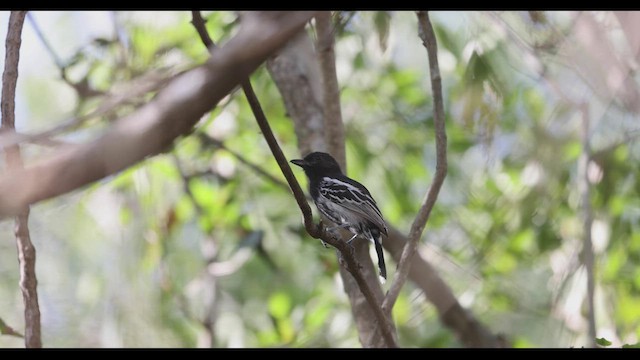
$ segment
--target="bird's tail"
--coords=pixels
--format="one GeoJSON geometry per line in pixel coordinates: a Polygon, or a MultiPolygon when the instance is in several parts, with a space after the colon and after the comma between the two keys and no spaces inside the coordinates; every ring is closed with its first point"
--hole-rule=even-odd
{"type": "Polygon", "coordinates": [[[382,240],[380,235],[379,237],[375,238],[374,241],[375,249],[377,254],[378,260],[378,264],[380,276],[382,276],[385,280],[387,279],[387,275],[386,268],[381,240],[382,240]]]}

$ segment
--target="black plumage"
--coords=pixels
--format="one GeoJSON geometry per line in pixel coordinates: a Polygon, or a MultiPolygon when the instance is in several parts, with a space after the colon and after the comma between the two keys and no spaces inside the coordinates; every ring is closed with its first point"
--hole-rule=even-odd
{"type": "Polygon", "coordinates": [[[331,155],[321,152],[312,152],[303,159],[290,160],[292,164],[302,167],[309,180],[309,187],[310,193],[319,211],[339,227],[347,228],[354,235],[348,240],[349,244],[355,237],[360,236],[374,243],[378,259],[379,274],[386,279],[386,269],[382,245],[382,234],[387,235],[387,227],[380,211],[375,201],[365,186],[343,174],[337,162],[331,155]]]}

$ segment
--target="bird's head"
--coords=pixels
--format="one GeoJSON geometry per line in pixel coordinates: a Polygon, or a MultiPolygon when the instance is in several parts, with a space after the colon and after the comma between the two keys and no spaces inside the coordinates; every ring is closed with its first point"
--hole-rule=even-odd
{"type": "Polygon", "coordinates": [[[335,159],[329,154],[322,152],[312,152],[304,157],[303,159],[295,159],[290,162],[303,168],[306,174],[309,175],[313,174],[321,176],[321,175],[338,174],[342,173],[339,165],[335,159]]]}

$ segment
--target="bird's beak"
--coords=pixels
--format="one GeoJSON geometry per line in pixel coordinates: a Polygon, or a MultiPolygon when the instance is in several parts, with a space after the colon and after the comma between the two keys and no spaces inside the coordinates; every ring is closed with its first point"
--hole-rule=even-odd
{"type": "Polygon", "coordinates": [[[290,161],[291,163],[301,167],[304,167],[308,164],[302,159],[295,159],[290,161]]]}

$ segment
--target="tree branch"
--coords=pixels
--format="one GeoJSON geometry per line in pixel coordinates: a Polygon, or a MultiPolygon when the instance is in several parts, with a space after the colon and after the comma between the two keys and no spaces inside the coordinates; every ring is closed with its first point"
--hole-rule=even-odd
{"type": "MultiPolygon", "coordinates": [[[[25,307],[24,313],[25,319],[25,347],[30,348],[42,348],[40,317],[37,289],[37,279],[35,271],[36,252],[31,240],[28,225],[29,207],[25,205],[18,209],[14,228],[20,268],[20,287],[25,307]]],[[[2,96],[1,103],[2,123],[1,128],[2,132],[15,132],[15,92],[18,75],[18,69],[21,41],[21,34],[24,22],[26,11],[12,11],[10,15],[6,43],[6,50],[5,63],[2,81],[2,96]]],[[[9,171],[23,168],[19,145],[16,145],[6,149],[6,159],[9,171]]]]}
{"type": "MultiPolygon", "coordinates": [[[[248,77],[242,81],[242,88],[247,100],[266,141],[273,155],[288,183],[303,215],[306,230],[312,237],[321,239],[326,243],[331,245],[338,249],[343,256],[348,270],[353,276],[382,326],[382,333],[389,347],[398,347],[393,334],[392,325],[383,312],[377,299],[360,271],[360,267],[355,258],[351,247],[344,242],[334,238],[327,233],[322,223],[316,225],[313,221],[312,213],[305,196],[290,167],[272,131],[248,77]]],[[[196,27],[202,29],[204,26],[202,17],[194,16],[192,21],[196,27]]],[[[206,38],[202,38],[203,42],[210,50],[214,43],[206,38]]],[[[199,35],[202,30],[198,30],[199,35]]]]}
{"type": "Polygon", "coordinates": [[[117,120],[106,133],[93,142],[62,148],[47,160],[39,162],[29,168],[17,170],[0,176],[0,217],[18,213],[23,206],[66,193],[89,183],[127,168],[148,156],[157,154],[169,147],[175,138],[190,131],[196,122],[263,62],[267,57],[281,46],[303,26],[313,14],[301,12],[256,12],[247,14],[237,35],[230,40],[205,63],[173,79],[148,103],[133,113],[117,120]]]}
{"type": "Polygon", "coordinates": [[[268,180],[275,185],[281,188],[287,190],[291,190],[288,184],[277,178],[256,164],[248,160],[241,154],[229,148],[221,141],[208,136],[206,134],[200,133],[198,135],[203,144],[207,146],[211,146],[217,148],[223,149],[234,157],[240,162],[261,176],[268,180]]]}
{"type": "Polygon", "coordinates": [[[334,46],[335,40],[330,11],[322,11],[315,17],[316,21],[317,39],[316,47],[322,76],[323,94],[323,103],[325,130],[325,140],[328,150],[338,162],[342,168],[343,172],[346,173],[345,137],[344,126],[341,113],[340,98],[340,93],[336,71],[334,46]]]}
{"type": "Polygon", "coordinates": [[[76,82],[69,79],[67,75],[67,68],[70,66],[65,64],[57,54],[54,49],[44,35],[37,23],[32,13],[28,13],[28,18],[36,35],[44,45],[47,51],[53,59],[60,72],[61,78],[64,82],[75,90],[79,98],[83,99],[104,94],[104,92],[94,89],[89,83],[86,75],[80,80],[76,82]]]}
{"type": "Polygon", "coordinates": [[[192,20],[191,22],[198,34],[201,40],[208,50],[212,52],[215,47],[215,44],[209,35],[206,26],[206,21],[201,15],[200,11],[192,11],[192,20]]]}
{"type": "Polygon", "coordinates": [[[96,109],[85,115],[70,118],[42,132],[31,134],[27,134],[9,133],[0,135],[0,148],[3,148],[24,142],[41,143],[50,142],[48,143],[55,144],[48,141],[51,137],[65,132],[74,130],[95,118],[112,115],[116,109],[123,105],[135,103],[133,101],[149,93],[157,91],[168,83],[172,79],[165,74],[160,74],[156,71],[152,71],[128,81],[129,86],[125,89],[119,89],[112,94],[108,94],[96,109]]]}
{"type": "Polygon", "coordinates": [[[320,71],[312,41],[306,32],[302,32],[293,37],[281,51],[267,61],[267,68],[282,97],[288,116],[292,119],[300,153],[302,155],[315,151],[327,152],[327,145],[325,139],[325,129],[323,103],[323,94],[320,71]],[[289,93],[296,96],[287,96],[289,93]]]}
{"type": "Polygon", "coordinates": [[[397,298],[407,278],[413,258],[415,254],[419,240],[437,199],[440,190],[446,176],[447,168],[447,162],[446,153],[447,141],[441,79],[437,56],[437,44],[434,32],[427,11],[421,11],[417,13],[419,24],[419,34],[427,50],[430,69],[434,109],[434,120],[436,135],[436,171],[431,185],[420,209],[413,222],[396,271],[389,291],[383,303],[384,310],[390,313],[397,298]]]}

